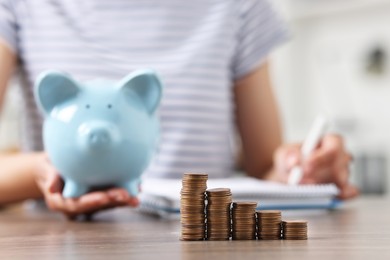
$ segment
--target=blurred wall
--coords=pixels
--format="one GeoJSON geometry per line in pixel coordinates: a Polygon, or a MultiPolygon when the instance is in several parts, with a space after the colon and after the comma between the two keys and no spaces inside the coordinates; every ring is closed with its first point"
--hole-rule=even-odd
{"type": "Polygon", "coordinates": [[[291,41],[276,52],[272,57],[274,82],[283,113],[287,140],[301,140],[306,134],[315,116],[320,113],[328,116],[333,121],[333,130],[343,134],[346,138],[348,146],[355,156],[354,180],[367,192],[380,193],[386,191],[386,181],[389,170],[387,163],[389,156],[390,140],[388,136],[390,131],[390,119],[388,111],[390,107],[390,66],[389,62],[390,52],[390,1],[378,0],[330,1],[320,0],[279,0],[274,3],[286,19],[291,29],[291,41]]]}

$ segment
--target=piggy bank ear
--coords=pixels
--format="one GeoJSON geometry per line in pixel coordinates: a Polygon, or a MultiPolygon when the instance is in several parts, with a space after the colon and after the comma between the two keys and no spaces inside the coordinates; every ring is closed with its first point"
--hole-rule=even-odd
{"type": "Polygon", "coordinates": [[[60,72],[49,71],[47,72],[43,72],[38,78],[35,85],[35,91],[34,93],[36,102],[42,111],[46,114],[50,114],[50,113],[54,107],[74,97],[79,93],[80,89],[79,85],[70,77],[60,72]]]}
{"type": "Polygon", "coordinates": [[[157,108],[160,102],[162,94],[162,85],[158,77],[154,71],[150,70],[139,70],[132,73],[126,77],[120,82],[119,86],[123,92],[127,95],[131,93],[135,93],[141,100],[149,114],[153,114],[157,108]]]}

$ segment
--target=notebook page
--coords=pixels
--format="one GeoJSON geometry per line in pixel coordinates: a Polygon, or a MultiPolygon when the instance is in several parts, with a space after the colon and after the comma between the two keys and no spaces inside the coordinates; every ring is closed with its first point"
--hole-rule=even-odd
{"type": "MultiPolygon", "coordinates": [[[[333,198],[338,194],[338,190],[335,185],[308,185],[290,186],[272,182],[264,181],[248,177],[235,177],[224,179],[209,179],[207,182],[209,188],[217,188],[224,187],[232,189],[233,200],[238,201],[249,200],[258,202],[258,209],[328,209],[337,207],[338,203],[333,198]]],[[[180,211],[180,192],[182,184],[180,179],[147,179],[145,178],[142,183],[142,191],[139,196],[141,203],[139,209],[141,212],[170,218],[174,215],[178,216],[180,211]]]]}
{"type": "MultiPolygon", "coordinates": [[[[291,186],[273,182],[259,180],[254,178],[246,177],[233,177],[235,178],[215,179],[208,179],[207,184],[208,188],[230,188],[234,198],[247,197],[259,197],[282,198],[299,198],[308,197],[312,198],[317,197],[333,197],[338,194],[338,190],[336,186],[332,184],[316,185],[305,185],[291,186]]],[[[159,179],[145,178],[142,182],[142,192],[146,194],[151,194],[163,197],[177,202],[180,198],[180,192],[182,184],[180,179],[159,179]]]]}

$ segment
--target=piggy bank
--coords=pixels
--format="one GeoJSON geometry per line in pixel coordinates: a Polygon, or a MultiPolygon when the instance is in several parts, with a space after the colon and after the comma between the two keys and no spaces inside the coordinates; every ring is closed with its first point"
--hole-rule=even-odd
{"type": "Polygon", "coordinates": [[[159,133],[159,123],[156,114],[162,95],[162,86],[156,74],[150,70],[137,70],[118,82],[114,82],[106,80],[96,80],[89,82],[77,82],[68,75],[57,72],[45,72],[39,76],[35,86],[35,99],[40,109],[45,116],[43,128],[43,139],[45,149],[52,163],[59,172],[64,181],[63,196],[67,198],[78,197],[86,193],[92,188],[106,186],[113,186],[125,188],[132,196],[137,195],[141,176],[148,165],[156,149],[159,133]]]}

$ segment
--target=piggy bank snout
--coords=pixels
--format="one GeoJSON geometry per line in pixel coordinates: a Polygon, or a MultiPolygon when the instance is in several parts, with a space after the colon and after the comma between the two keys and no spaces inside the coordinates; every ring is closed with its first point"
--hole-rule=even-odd
{"type": "Polygon", "coordinates": [[[99,123],[93,123],[89,124],[83,124],[79,129],[79,137],[83,147],[89,149],[93,149],[100,148],[102,149],[111,147],[115,143],[119,142],[120,136],[115,126],[109,124],[99,123]]]}
{"type": "Polygon", "coordinates": [[[111,140],[111,137],[109,132],[108,129],[102,128],[96,128],[98,129],[93,129],[88,135],[88,141],[89,145],[93,147],[98,146],[105,146],[109,144],[111,140]]]}

